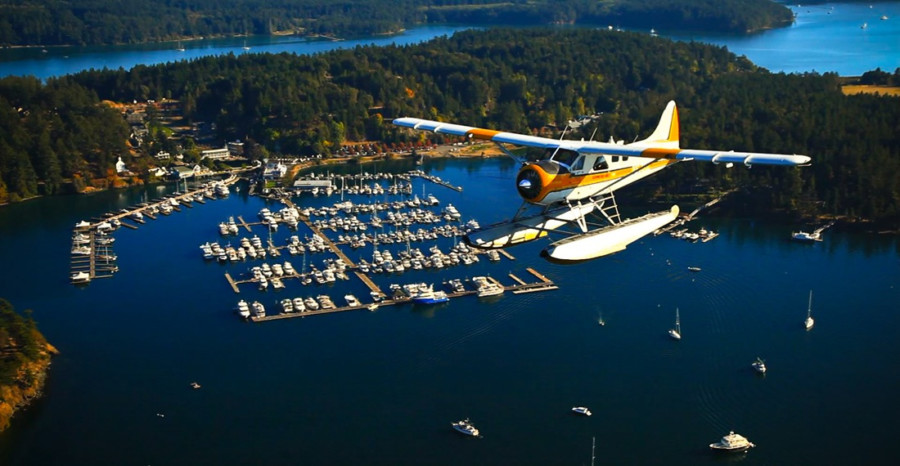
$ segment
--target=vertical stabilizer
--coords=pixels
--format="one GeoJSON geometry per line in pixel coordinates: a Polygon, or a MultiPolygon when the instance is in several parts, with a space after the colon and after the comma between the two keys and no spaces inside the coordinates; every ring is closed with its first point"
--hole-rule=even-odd
{"type": "Polygon", "coordinates": [[[646,139],[641,142],[651,143],[655,146],[662,146],[668,148],[679,148],[679,124],[677,108],[674,101],[669,101],[654,132],[646,139]]]}

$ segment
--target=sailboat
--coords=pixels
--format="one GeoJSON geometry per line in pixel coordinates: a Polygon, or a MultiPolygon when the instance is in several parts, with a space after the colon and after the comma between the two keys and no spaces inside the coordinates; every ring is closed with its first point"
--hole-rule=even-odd
{"type": "Polygon", "coordinates": [[[186,51],[185,50],[184,46],[183,46],[181,41],[179,41],[177,46],[176,51],[182,52],[186,51]]]}
{"type": "Polygon", "coordinates": [[[811,306],[812,294],[812,290],[810,290],[809,298],[808,313],[804,323],[806,331],[807,330],[811,329],[814,325],[814,320],[811,316],[811,306]]]}
{"type": "Polygon", "coordinates": [[[668,331],[670,337],[676,340],[680,340],[681,338],[680,320],[678,307],[676,309],[676,313],[675,328],[668,331]]]}

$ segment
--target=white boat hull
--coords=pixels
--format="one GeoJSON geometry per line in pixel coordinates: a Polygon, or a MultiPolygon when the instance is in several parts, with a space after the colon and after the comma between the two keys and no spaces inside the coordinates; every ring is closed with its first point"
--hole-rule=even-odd
{"type": "Polygon", "coordinates": [[[677,204],[669,210],[646,215],[635,219],[630,219],[616,225],[606,227],[580,235],[572,237],[553,243],[542,251],[541,255],[552,262],[569,263],[585,261],[622,251],[631,243],[675,220],[679,212],[677,204]]]}

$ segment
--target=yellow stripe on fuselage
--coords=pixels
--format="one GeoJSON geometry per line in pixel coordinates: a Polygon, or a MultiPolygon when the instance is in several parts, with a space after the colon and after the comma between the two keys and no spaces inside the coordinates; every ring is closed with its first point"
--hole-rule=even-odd
{"type": "MultiPolygon", "coordinates": [[[[605,182],[609,182],[627,176],[641,168],[637,166],[630,166],[622,168],[599,173],[593,173],[580,175],[576,175],[568,173],[553,176],[548,174],[538,167],[536,167],[539,171],[542,181],[543,188],[537,197],[533,199],[528,200],[532,202],[540,202],[546,198],[549,194],[605,182]]],[[[675,161],[662,159],[653,162],[648,166],[640,169],[645,170],[651,170],[661,168],[675,161]]]]}

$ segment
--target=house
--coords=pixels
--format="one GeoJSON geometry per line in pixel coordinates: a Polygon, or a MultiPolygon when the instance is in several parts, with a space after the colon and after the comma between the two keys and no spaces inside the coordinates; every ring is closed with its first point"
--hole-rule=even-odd
{"type": "Polygon", "coordinates": [[[171,177],[178,179],[183,179],[190,178],[196,176],[202,175],[204,172],[204,168],[199,165],[194,165],[193,167],[183,166],[176,166],[169,172],[171,177]]]}
{"type": "Polygon", "coordinates": [[[168,175],[169,171],[166,169],[162,167],[154,167],[156,168],[152,168],[148,169],[148,173],[152,176],[157,177],[164,177],[168,175]]]}
{"type": "Polygon", "coordinates": [[[264,179],[277,179],[282,178],[286,174],[288,170],[287,166],[281,163],[270,162],[266,164],[264,169],[263,176],[264,179]]]}
{"type": "Polygon", "coordinates": [[[206,159],[212,159],[214,160],[227,158],[231,156],[228,147],[225,147],[220,149],[215,149],[205,150],[201,152],[201,160],[206,159]]]}
{"type": "Polygon", "coordinates": [[[158,160],[167,160],[171,158],[171,155],[167,152],[163,151],[159,151],[154,157],[158,160]]]}
{"type": "Polygon", "coordinates": [[[238,140],[239,141],[228,142],[226,146],[231,156],[245,156],[245,148],[244,143],[238,140]]]}
{"type": "Polygon", "coordinates": [[[125,163],[123,162],[121,157],[118,157],[118,159],[115,165],[117,174],[120,175],[128,175],[131,173],[130,172],[125,165],[125,163]]]}

